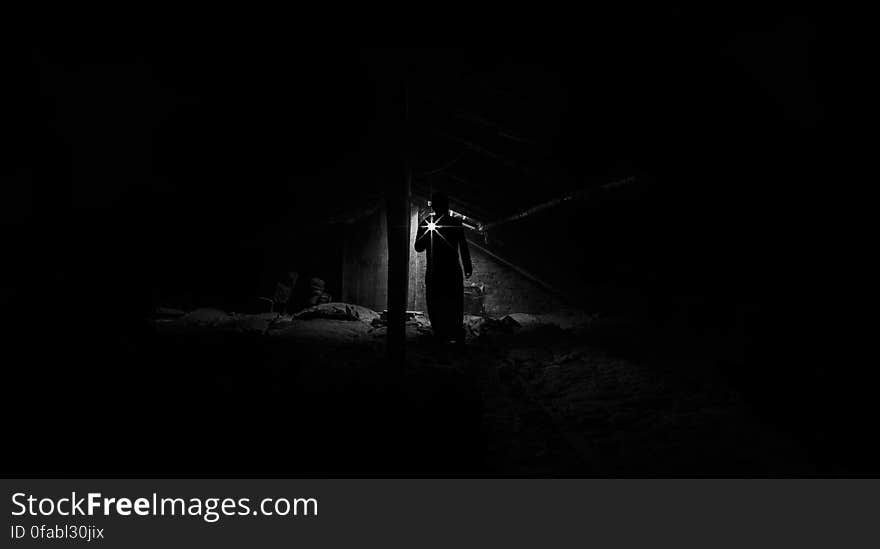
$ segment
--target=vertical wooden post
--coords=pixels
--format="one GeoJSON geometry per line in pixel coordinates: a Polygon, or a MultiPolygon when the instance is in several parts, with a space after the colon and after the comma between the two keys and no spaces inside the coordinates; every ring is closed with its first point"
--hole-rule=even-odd
{"type": "Polygon", "coordinates": [[[386,177],[386,205],[388,252],[388,301],[387,346],[390,365],[397,372],[402,372],[405,360],[406,328],[406,312],[408,296],[408,275],[410,247],[410,184],[406,105],[406,65],[403,54],[394,52],[395,60],[390,65],[386,102],[387,110],[384,114],[388,122],[389,166],[386,177]]]}

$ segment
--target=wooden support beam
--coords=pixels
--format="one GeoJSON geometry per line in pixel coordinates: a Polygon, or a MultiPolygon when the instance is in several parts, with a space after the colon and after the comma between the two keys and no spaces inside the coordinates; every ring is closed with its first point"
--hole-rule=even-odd
{"type": "Polygon", "coordinates": [[[389,358],[394,368],[402,368],[405,361],[405,351],[406,335],[405,330],[408,295],[409,273],[410,233],[409,179],[405,165],[401,165],[400,173],[390,178],[386,203],[388,246],[388,320],[387,328],[389,358]]]}
{"type": "Polygon", "coordinates": [[[386,66],[381,93],[381,112],[385,125],[386,145],[385,194],[388,254],[387,331],[387,347],[389,363],[393,373],[400,374],[405,363],[406,327],[406,313],[408,297],[410,238],[410,191],[409,146],[406,109],[406,65],[404,54],[400,53],[386,66]]]}
{"type": "Polygon", "coordinates": [[[510,168],[525,173],[531,173],[529,169],[517,162],[507,158],[504,156],[489,150],[482,146],[472,141],[441,131],[436,131],[436,135],[458,143],[475,152],[482,154],[482,155],[510,168]]]}
{"type": "Polygon", "coordinates": [[[488,223],[481,227],[481,232],[484,232],[503,224],[513,221],[519,220],[539,212],[556,206],[567,201],[586,198],[597,191],[608,190],[631,183],[635,181],[635,177],[628,177],[597,187],[591,187],[567,194],[552,200],[542,203],[523,211],[494,222],[488,223]]]}
{"type": "Polygon", "coordinates": [[[500,125],[477,114],[470,113],[462,110],[458,110],[454,112],[454,116],[477,124],[491,128],[501,137],[509,140],[531,145],[537,145],[536,141],[518,134],[518,133],[507,129],[500,125]]]}

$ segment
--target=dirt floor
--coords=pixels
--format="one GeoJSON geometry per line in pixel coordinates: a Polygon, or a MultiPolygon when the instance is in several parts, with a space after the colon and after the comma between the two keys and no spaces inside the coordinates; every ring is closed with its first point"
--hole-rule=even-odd
{"type": "Polygon", "coordinates": [[[205,325],[180,329],[162,326],[158,336],[168,352],[191,357],[190,371],[182,376],[181,404],[197,384],[202,401],[222,410],[236,407],[239,411],[217,429],[199,430],[195,439],[180,435],[181,444],[215,449],[219,471],[337,474],[669,475],[810,474],[810,459],[793,438],[772,428],[758,417],[711,364],[682,360],[633,360],[610,352],[591,339],[589,323],[528,322],[529,318],[486,324],[471,318],[470,341],[464,349],[433,342],[423,320],[409,322],[407,365],[401,377],[395,377],[384,362],[385,328],[374,318],[357,319],[311,318],[265,324],[244,331],[205,325]]]}

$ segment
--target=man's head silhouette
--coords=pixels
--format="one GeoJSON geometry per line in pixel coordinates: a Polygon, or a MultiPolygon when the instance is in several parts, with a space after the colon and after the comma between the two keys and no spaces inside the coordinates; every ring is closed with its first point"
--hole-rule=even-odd
{"type": "Polygon", "coordinates": [[[431,206],[436,215],[440,216],[447,215],[449,210],[449,200],[446,194],[440,191],[433,193],[431,200],[431,206]]]}

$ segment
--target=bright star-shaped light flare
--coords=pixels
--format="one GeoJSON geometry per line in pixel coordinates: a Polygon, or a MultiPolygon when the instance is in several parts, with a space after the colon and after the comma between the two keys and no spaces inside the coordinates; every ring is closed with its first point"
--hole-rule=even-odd
{"type": "Polygon", "coordinates": [[[432,217],[426,220],[424,227],[427,230],[418,238],[422,238],[427,235],[430,235],[430,243],[433,248],[433,238],[435,234],[448,244],[448,242],[439,229],[447,227],[453,227],[453,225],[443,225],[439,223],[443,216],[436,219],[432,217]]]}

